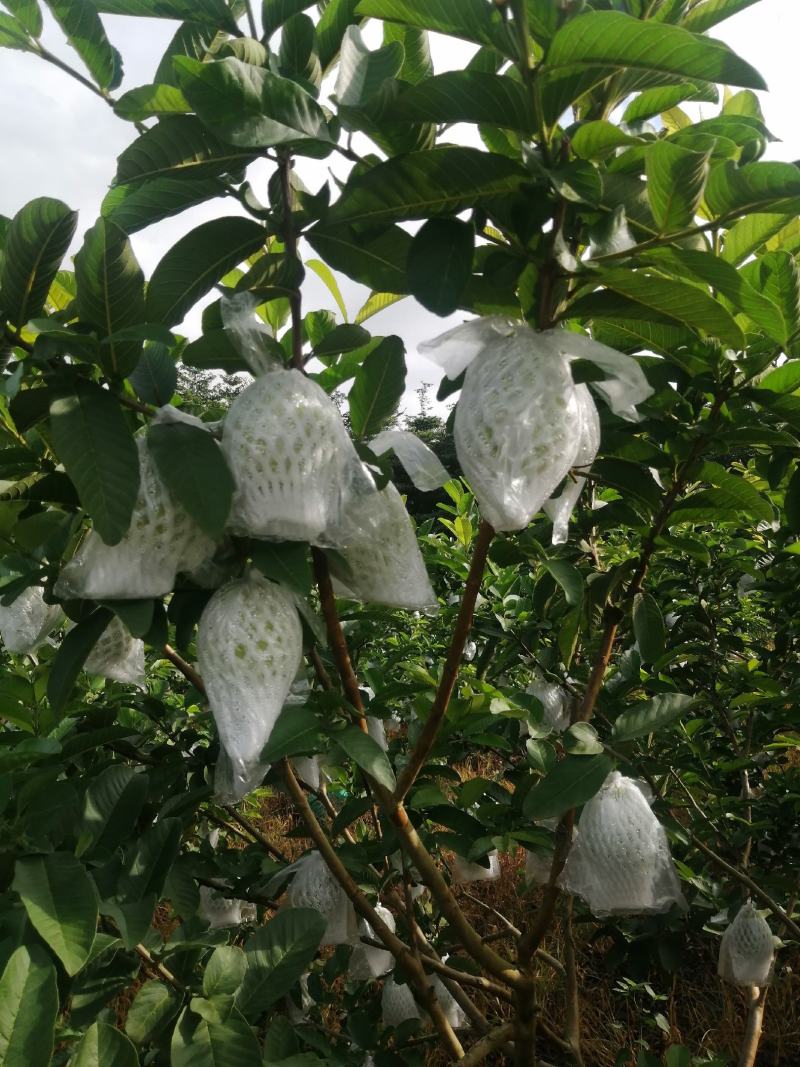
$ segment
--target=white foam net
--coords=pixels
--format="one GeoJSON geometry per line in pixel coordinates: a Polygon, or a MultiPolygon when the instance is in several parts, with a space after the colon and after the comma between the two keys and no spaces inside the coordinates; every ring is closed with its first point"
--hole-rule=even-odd
{"type": "Polygon", "coordinates": [[[461,1029],[466,1027],[468,1023],[467,1017],[442,980],[436,975],[431,975],[429,979],[437,999],[452,1029],[461,1029]]]}
{"type": "MultiPolygon", "coordinates": [[[[363,981],[383,976],[391,971],[394,965],[394,958],[389,951],[360,943],[354,948],[349,965],[349,976],[355,980],[363,981]]],[[[396,926],[394,917],[390,911],[380,904],[376,904],[375,909],[379,916],[392,932],[395,932],[396,926]]],[[[378,940],[371,926],[364,919],[360,919],[358,923],[359,937],[364,937],[373,940],[378,940]]]]}
{"type": "Polygon", "coordinates": [[[198,662],[220,739],[231,766],[230,799],[239,799],[260,783],[267,766],[261,761],[261,752],[281,711],[302,657],[302,627],[293,599],[284,589],[254,573],[224,586],[211,597],[200,619],[197,642],[198,662]]]}
{"type": "Polygon", "coordinates": [[[140,486],[129,529],[121,541],[115,546],[106,545],[95,531],[90,531],[75,557],[64,566],[54,587],[56,595],[63,598],[116,599],[132,599],[162,596],[172,591],[178,570],[193,570],[214,554],[214,544],[182,507],[173,500],[159,475],[144,438],[136,439],[139,454],[140,486]]]}
{"type": "Polygon", "coordinates": [[[311,789],[316,791],[319,790],[321,781],[321,772],[320,763],[317,757],[298,757],[291,759],[292,766],[298,779],[311,789]]]}
{"type": "Polygon", "coordinates": [[[536,885],[546,885],[549,881],[550,873],[553,859],[552,855],[531,851],[526,851],[525,866],[525,882],[527,886],[536,885]]]}
{"type": "Polygon", "coordinates": [[[217,889],[207,886],[199,886],[200,903],[198,912],[202,918],[208,922],[210,928],[214,929],[238,925],[242,922],[243,901],[226,897],[217,889]]]}
{"type": "Polygon", "coordinates": [[[595,915],[654,913],[665,912],[674,904],[686,907],[672,860],[665,831],[654,815],[639,784],[615,771],[610,774],[598,793],[585,805],[579,821],[577,833],[558,883],[570,892],[581,896],[595,915]]]}
{"type": "Polygon", "coordinates": [[[485,868],[482,864],[469,861],[458,855],[454,857],[452,868],[452,879],[454,883],[462,883],[476,881],[493,881],[498,879],[500,875],[500,868],[497,850],[493,850],[488,854],[489,866],[485,868]]]}
{"type": "Polygon", "coordinates": [[[396,983],[393,978],[389,976],[384,983],[381,1001],[383,1027],[398,1027],[403,1023],[412,1019],[421,1019],[422,1015],[409,986],[396,983]]]}
{"type": "MultiPolygon", "coordinates": [[[[586,468],[594,461],[600,446],[600,425],[597,409],[586,385],[580,385],[575,388],[581,415],[581,435],[576,453],[573,459],[573,467],[586,468]]],[[[575,475],[569,476],[559,496],[545,502],[544,509],[553,522],[552,544],[566,543],[570,518],[586,481],[585,477],[575,475]]]]}
{"type": "Polygon", "coordinates": [[[543,723],[558,732],[563,732],[570,725],[571,717],[571,702],[570,695],[564,688],[541,677],[537,677],[527,688],[526,692],[536,697],[543,706],[543,723]]]}
{"type": "Polygon", "coordinates": [[[85,661],[84,668],[87,672],[103,676],[111,680],[134,685],[144,690],[146,686],[145,681],[145,662],[143,641],[132,636],[119,618],[115,616],[110,622],[85,661]]]}
{"type": "Polygon", "coordinates": [[[46,604],[43,598],[43,589],[39,586],[30,586],[19,594],[9,606],[0,606],[0,636],[7,650],[14,653],[29,653],[34,651],[44,643],[49,635],[59,624],[62,618],[60,606],[46,604]]]}
{"type": "Polygon", "coordinates": [[[738,986],[765,986],[768,981],[775,954],[774,941],[769,925],[751,902],[746,902],[722,935],[718,964],[718,973],[725,981],[738,986]]]}
{"type": "Polygon", "coordinates": [[[306,854],[298,863],[295,875],[287,893],[287,902],[290,907],[314,909],[325,919],[327,924],[321,945],[353,944],[358,938],[357,921],[353,907],[344,890],[331,873],[321,855],[316,850],[306,854]]]}

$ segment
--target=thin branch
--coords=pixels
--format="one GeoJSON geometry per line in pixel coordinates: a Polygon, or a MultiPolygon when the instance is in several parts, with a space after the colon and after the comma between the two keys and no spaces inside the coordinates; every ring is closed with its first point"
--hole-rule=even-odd
{"type": "Polygon", "coordinates": [[[289,859],[276,847],[267,838],[252,822],[243,815],[232,805],[225,804],[223,806],[230,816],[241,826],[277,860],[284,863],[289,863],[289,859]]]}
{"type": "MultiPolygon", "coordinates": [[[[296,259],[298,252],[298,242],[292,219],[291,169],[292,165],[290,153],[280,152],[278,159],[278,171],[281,185],[284,245],[288,257],[296,259]]],[[[290,293],[289,299],[292,327],[292,363],[295,369],[302,371],[304,366],[303,351],[302,297],[299,290],[290,293]]]]}
{"type": "Polygon", "coordinates": [[[170,972],[163,963],[155,960],[147,948],[141,944],[137,944],[135,947],[136,954],[163,979],[181,993],[187,993],[188,991],[185,985],[170,972]]]}
{"type": "Polygon", "coordinates": [[[566,981],[565,986],[565,1016],[564,1027],[565,1037],[575,1063],[577,1067],[585,1067],[581,1050],[581,1027],[580,998],[573,926],[573,900],[569,896],[566,900],[565,947],[566,981]]]}
{"type": "Polygon", "coordinates": [[[477,1042],[464,1056],[461,1061],[461,1067],[476,1067],[494,1052],[498,1050],[512,1038],[514,1030],[514,1023],[501,1025],[477,1042]]]}
{"type": "Polygon", "coordinates": [[[169,644],[164,644],[163,649],[164,657],[170,661],[204,697],[206,694],[206,690],[202,679],[198,672],[169,644]]]}
{"type": "Polygon", "coordinates": [[[227,899],[232,900],[245,900],[254,904],[276,910],[279,905],[273,898],[246,890],[235,889],[220,880],[201,877],[196,877],[196,881],[201,885],[211,888],[227,899]]]}
{"type": "Polygon", "coordinates": [[[250,36],[255,39],[258,39],[258,31],[255,19],[251,0],[245,0],[246,12],[250,36]]]}

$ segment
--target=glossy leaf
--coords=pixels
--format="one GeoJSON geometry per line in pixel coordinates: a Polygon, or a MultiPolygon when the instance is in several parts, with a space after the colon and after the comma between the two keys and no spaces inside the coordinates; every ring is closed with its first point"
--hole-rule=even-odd
{"type": "Polygon", "coordinates": [[[132,832],[143,807],[147,795],[148,781],[145,774],[135,772],[132,768],[122,765],[111,765],[90,781],[85,795],[83,814],[80,832],[84,853],[89,847],[99,850],[111,850],[124,843],[132,832]]]}
{"type": "Polygon", "coordinates": [[[204,532],[214,539],[221,538],[230,510],[234,488],[234,480],[219,446],[210,433],[199,427],[179,422],[151,425],[148,434],[148,444],[162,479],[175,499],[179,501],[204,532]]]}
{"type": "Polygon", "coordinates": [[[351,759],[364,771],[386,789],[393,791],[397,785],[393,769],[385,752],[372,737],[356,726],[348,726],[343,730],[335,732],[334,739],[351,759]]]}
{"type": "Polygon", "coordinates": [[[3,0],[4,5],[31,36],[37,39],[41,35],[43,26],[42,13],[39,4],[39,0],[3,0]]]}
{"type": "Polygon", "coordinates": [[[23,903],[31,923],[45,942],[58,957],[69,975],[75,975],[87,961],[95,938],[98,913],[96,890],[83,864],[70,853],[59,852],[41,856],[33,856],[17,860],[13,884],[23,903]]]}
{"type": "Polygon", "coordinates": [[[695,33],[702,33],[728,18],[758,2],[758,0],[703,0],[690,11],[685,20],[685,25],[695,33]]]}
{"type": "Polygon", "coordinates": [[[125,1024],[126,1031],[130,1039],[137,1044],[143,1044],[161,1032],[178,1011],[180,1004],[179,994],[163,981],[149,980],[140,987],[128,1011],[125,1024]]]}
{"type": "Polygon", "coordinates": [[[59,1002],[55,967],[45,950],[38,946],[21,945],[11,953],[0,978],[0,1062],[6,1067],[48,1067],[51,1061],[59,1002]]]}
{"type": "Polygon", "coordinates": [[[159,177],[140,183],[115,185],[107,194],[100,208],[103,216],[129,234],[223,194],[225,190],[222,182],[217,179],[159,177]]]}
{"type": "Polygon", "coordinates": [[[320,729],[316,715],[309,709],[288,704],[282,712],[271,732],[269,740],[262,753],[262,760],[266,763],[274,763],[286,756],[297,755],[314,749],[318,741],[320,729]]]}
{"type": "Polygon", "coordinates": [[[209,1022],[185,1009],[179,1019],[172,1037],[170,1052],[170,1067],[262,1067],[261,1052],[253,1031],[240,1016],[233,1015],[224,1022],[209,1022]]]}
{"type": "Polygon", "coordinates": [[[390,118],[402,121],[447,123],[465,122],[486,124],[528,133],[534,129],[536,120],[530,97],[521,84],[509,77],[469,70],[462,70],[445,73],[422,81],[402,94],[390,109],[390,118]]]}
{"type": "Polygon", "coordinates": [[[690,225],[695,217],[702,198],[709,172],[709,154],[692,151],[667,141],[660,141],[650,147],[646,155],[647,188],[650,205],[660,233],[674,233],[690,225]]]}
{"type": "Polygon", "coordinates": [[[471,274],[474,248],[474,229],[472,225],[456,219],[431,219],[423,225],[414,237],[409,250],[407,268],[411,292],[424,307],[438,315],[445,316],[453,313],[458,307],[463,293],[471,274]]]}
{"type": "Polygon", "coordinates": [[[272,917],[268,923],[254,932],[245,944],[246,968],[243,981],[236,996],[236,1005],[248,1019],[257,1017],[282,998],[301,977],[316,953],[325,930],[325,920],[318,912],[302,908],[284,908],[272,917]]]}
{"type": "Polygon", "coordinates": [[[106,629],[112,617],[112,613],[104,607],[96,611],[80,622],[65,636],[52,663],[47,688],[48,699],[54,711],[58,712],[66,705],[79,674],[89,654],[106,629]]]}
{"type": "Polygon", "coordinates": [[[265,36],[269,37],[292,17],[314,6],[315,0],[263,0],[262,9],[262,23],[265,36]]]}
{"type": "Polygon", "coordinates": [[[20,327],[41,314],[45,300],[73,236],[77,222],[77,215],[62,202],[51,198],[41,197],[26,204],[13,218],[6,233],[4,244],[4,255],[0,268],[0,303],[11,322],[20,327]]]}
{"type": "Polygon", "coordinates": [[[592,756],[568,756],[556,764],[527,794],[523,807],[525,815],[538,820],[557,818],[570,809],[584,804],[594,796],[614,767],[613,760],[600,754],[592,756]]]}
{"type": "Polygon", "coordinates": [[[758,162],[739,167],[730,160],[715,166],[708,180],[705,197],[707,206],[714,216],[739,215],[750,213],[783,211],[782,202],[789,201],[785,210],[794,210],[800,199],[800,169],[793,164],[776,162],[758,162]]]}
{"type": "Polygon", "coordinates": [[[98,86],[104,90],[114,90],[122,81],[122,60],[118,51],[110,44],[95,5],[89,0],[44,0],[51,12],[65,34],[68,41],[78,54],[98,86]]]}
{"type": "Polygon", "coordinates": [[[189,103],[175,86],[155,83],[141,86],[128,91],[120,97],[114,106],[114,111],[120,117],[136,122],[151,117],[185,113],[191,110],[189,103]]]}
{"type": "Polygon", "coordinates": [[[318,254],[330,265],[354,280],[380,291],[405,294],[408,289],[408,280],[405,268],[412,237],[397,225],[365,232],[350,226],[331,227],[318,225],[307,232],[306,239],[318,254]]]}
{"type": "Polygon", "coordinates": [[[147,342],[134,370],[128,375],[128,379],[139,398],[158,407],[168,404],[176,389],[178,376],[177,366],[168,346],[155,342],[147,342]]]}
{"type": "Polygon", "coordinates": [[[640,655],[643,662],[653,664],[664,654],[666,632],[663,617],[656,601],[650,594],[640,593],[634,598],[633,615],[633,628],[640,655]]]}
{"type": "Polygon", "coordinates": [[[206,23],[235,32],[238,27],[224,0],[95,0],[95,6],[98,10],[112,14],[145,17],[157,17],[182,20],[186,19],[201,23],[206,23]]]}
{"type": "Polygon", "coordinates": [[[637,704],[624,711],[618,716],[614,725],[613,736],[616,741],[626,741],[653,733],[675,722],[694,702],[692,698],[682,694],[672,693],[664,693],[648,701],[637,704]]]}
{"type": "Polygon", "coordinates": [[[352,431],[357,438],[370,438],[380,430],[397,410],[405,390],[406,369],[404,345],[399,337],[387,337],[366,358],[356,374],[354,385],[348,397],[352,431]]]}
{"type": "MultiPolygon", "coordinates": [[[[245,166],[253,158],[254,152],[223,143],[217,138],[194,116],[175,116],[163,119],[140,136],[119,155],[116,177],[117,185],[156,179],[185,177],[198,178],[216,177],[245,166]]],[[[173,185],[168,187],[174,201],[177,187],[173,185]]]]}
{"type": "Polygon", "coordinates": [[[362,16],[380,18],[423,29],[461,38],[478,44],[491,46],[511,58],[516,58],[516,45],[510,28],[496,8],[479,0],[360,0],[356,11],[362,16]]]}
{"type": "Polygon", "coordinates": [[[106,1023],[96,1022],[87,1030],[76,1049],[70,1067],[107,1067],[112,1064],[116,1067],[138,1067],[139,1061],[135,1048],[128,1038],[113,1026],[106,1023]]]}

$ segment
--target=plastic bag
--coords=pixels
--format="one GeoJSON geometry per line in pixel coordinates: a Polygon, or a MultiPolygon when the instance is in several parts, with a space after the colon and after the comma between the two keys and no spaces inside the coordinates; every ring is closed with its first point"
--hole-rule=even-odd
{"type": "Polygon", "coordinates": [[[291,763],[296,777],[313,791],[319,791],[321,782],[321,769],[318,757],[303,757],[297,756],[292,758],[291,763]]]}
{"type": "Polygon", "coordinates": [[[41,586],[34,585],[28,587],[19,594],[11,604],[6,606],[0,605],[0,636],[7,650],[13,653],[32,653],[43,644],[49,635],[59,624],[62,618],[62,612],[60,606],[46,604],[43,598],[44,591],[41,586]]]}
{"type": "Polygon", "coordinates": [[[315,544],[339,545],[327,532],[339,524],[343,500],[360,491],[371,492],[374,488],[360,461],[335,405],[320,386],[296,370],[277,370],[257,379],[233,400],[223,427],[222,448],[237,483],[229,525],[236,532],[264,538],[308,541],[315,544]]]}
{"type": "Polygon", "coordinates": [[[566,890],[583,898],[595,915],[654,913],[666,912],[673,904],[686,908],[664,830],[653,813],[639,783],[615,771],[610,774],[598,793],[585,805],[578,824],[578,830],[559,881],[566,890]]]}
{"type": "Polygon", "coordinates": [[[524,880],[526,887],[537,885],[541,886],[548,884],[553,860],[552,854],[546,854],[527,850],[525,859],[524,880]]]}
{"type": "Polygon", "coordinates": [[[366,719],[369,735],[380,747],[384,752],[388,751],[388,743],[384,721],[376,717],[367,715],[366,719]]]}
{"type": "Polygon", "coordinates": [[[752,902],[747,902],[741,907],[736,916],[724,932],[721,940],[718,964],[718,973],[725,981],[738,986],[765,986],[768,982],[775,955],[774,939],[769,926],[765,919],[760,915],[752,902]]]}
{"type": "Polygon", "coordinates": [[[308,982],[309,974],[305,973],[300,978],[298,983],[300,996],[300,1001],[299,1006],[291,992],[285,999],[285,1002],[287,1014],[291,1022],[296,1025],[305,1022],[308,1017],[310,1009],[315,1003],[308,990],[308,982]]]}
{"type": "Polygon", "coordinates": [[[569,727],[571,720],[571,707],[572,701],[569,693],[563,688],[538,676],[526,689],[526,693],[533,695],[539,700],[543,708],[543,723],[558,732],[562,732],[569,727]]]}
{"type": "Polygon", "coordinates": [[[287,894],[288,907],[309,908],[320,913],[328,924],[320,944],[324,945],[351,944],[358,940],[358,932],[356,916],[352,905],[344,890],[334,877],[319,852],[315,850],[306,854],[297,864],[297,869],[287,894]]]}
{"type": "MultiPolygon", "coordinates": [[[[380,977],[390,972],[394,965],[394,956],[386,950],[358,942],[351,956],[348,973],[352,979],[362,981],[380,977]]],[[[393,915],[386,907],[376,903],[375,910],[392,932],[396,930],[395,920],[393,915]]],[[[368,938],[372,940],[378,940],[371,926],[364,919],[360,919],[358,923],[359,936],[368,938]]]]}
{"type": "Polygon", "coordinates": [[[488,853],[489,866],[486,867],[479,863],[471,862],[456,854],[454,858],[452,869],[452,880],[454,884],[476,881],[494,881],[500,877],[499,859],[497,849],[488,853]]]}
{"type": "Polygon", "coordinates": [[[215,929],[237,925],[243,922],[256,920],[256,908],[252,903],[227,897],[220,890],[202,884],[199,888],[200,904],[198,911],[201,917],[207,921],[211,929],[215,929]]]}
{"type": "Polygon", "coordinates": [[[146,689],[144,647],[143,641],[132,636],[119,618],[115,616],[110,622],[85,661],[84,668],[87,672],[103,676],[111,680],[134,685],[143,690],[146,689]]]}
{"type": "Polygon", "coordinates": [[[214,543],[199,527],[184,508],[173,500],[159,475],[144,438],[140,437],[136,441],[139,454],[140,486],[129,529],[117,545],[106,545],[95,531],[90,531],[77,553],[63,568],[55,584],[54,593],[63,599],[133,599],[159,597],[173,591],[177,571],[196,569],[214,553],[214,543]]]}
{"type": "Polygon", "coordinates": [[[302,657],[302,628],[293,597],[281,587],[252,572],[247,577],[225,585],[211,597],[200,619],[197,642],[198,661],[222,747],[230,760],[232,782],[226,800],[238,800],[260,784],[266,769],[260,755],[279,716],[302,657]]]}
{"type": "Polygon", "coordinates": [[[352,509],[348,509],[336,531],[336,537],[349,547],[328,554],[330,569],[335,580],[334,587],[339,594],[366,602],[410,610],[435,611],[437,603],[420,551],[413,525],[398,490],[389,482],[382,491],[363,496],[352,509]]]}
{"type": "Polygon", "coordinates": [[[276,355],[276,343],[269,329],[255,314],[259,299],[248,290],[223,296],[220,300],[220,313],[224,329],[252,372],[256,377],[282,367],[276,355]]]}
{"type": "Polygon", "coordinates": [[[396,1028],[408,1020],[422,1020],[422,1013],[409,986],[396,983],[393,977],[389,977],[384,982],[381,999],[382,1017],[383,1026],[396,1028]]]}
{"type": "MultiPolygon", "coordinates": [[[[582,418],[582,429],[577,451],[573,459],[573,467],[585,468],[591,465],[597,454],[600,444],[600,425],[597,410],[586,386],[580,385],[575,387],[582,418]]],[[[554,545],[567,543],[569,521],[586,481],[585,477],[575,476],[568,478],[560,495],[545,502],[544,511],[553,522],[552,541],[554,545]]]]}
{"type": "Polygon", "coordinates": [[[430,982],[436,997],[450,1025],[454,1030],[465,1028],[468,1024],[467,1016],[445,985],[441,978],[436,975],[430,975],[430,982]]]}
{"type": "Polygon", "coordinates": [[[432,491],[444,485],[450,480],[450,476],[437,456],[417,435],[410,431],[393,429],[383,431],[370,441],[369,448],[378,457],[391,449],[416,488],[424,492],[432,491]]]}

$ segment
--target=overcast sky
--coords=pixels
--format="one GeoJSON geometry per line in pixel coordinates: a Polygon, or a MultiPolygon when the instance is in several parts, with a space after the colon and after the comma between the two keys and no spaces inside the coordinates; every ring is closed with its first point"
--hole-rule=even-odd
{"type": "MultiPolygon", "coordinates": [[[[30,55],[0,48],[0,132],[4,148],[0,170],[0,214],[13,215],[26,201],[41,195],[59,197],[81,213],[74,251],[95,219],[115,169],[115,158],[135,137],[133,125],[117,118],[108,106],[62,72],[30,55]]],[[[800,0],[764,0],[720,26],[716,33],[760,71],[770,87],[761,100],[768,127],[781,141],[770,146],[768,156],[789,161],[800,158],[800,128],[797,117],[797,43],[800,38],[800,0]]],[[[156,65],[177,24],[166,20],[103,16],[109,37],[122,53],[125,64],[123,91],[152,80],[156,65]]],[[[409,350],[409,390],[425,381],[438,384],[439,372],[415,352],[415,345],[445,329],[452,322],[437,318],[408,298],[369,321],[372,333],[399,333],[409,350]]],[[[133,236],[134,249],[147,276],[164,252],[193,227],[215,215],[236,213],[230,199],[195,208],[133,236]]],[[[434,40],[436,71],[462,68],[470,51],[458,42],[434,40]]],[[[335,312],[335,303],[322,285],[310,272],[304,290],[305,309],[326,307],[335,312]]],[[[65,44],[57,27],[49,20],[43,42],[78,69],[81,63],[65,44]]],[[[369,291],[341,277],[341,283],[350,316],[354,316],[369,291]]],[[[303,174],[314,189],[325,179],[330,161],[313,164],[313,171],[303,174]]],[[[192,336],[198,331],[196,314],[185,323],[185,332],[192,336]]],[[[416,408],[413,392],[408,395],[406,407],[410,411],[416,408]]],[[[334,157],[333,166],[342,175],[342,161],[334,157]]],[[[465,130],[463,140],[472,139],[475,131],[465,130]]],[[[259,189],[258,172],[254,171],[254,188],[259,189]]]]}

